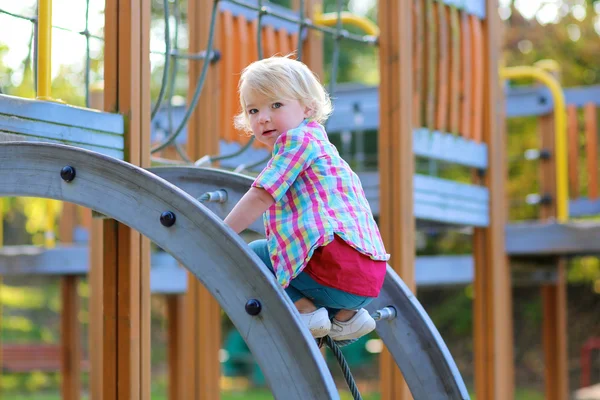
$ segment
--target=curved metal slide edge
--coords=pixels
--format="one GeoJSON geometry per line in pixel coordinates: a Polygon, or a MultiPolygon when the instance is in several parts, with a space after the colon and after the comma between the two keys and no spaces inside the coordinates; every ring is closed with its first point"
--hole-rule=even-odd
{"type": "Polygon", "coordinates": [[[133,165],[96,153],[69,146],[41,143],[10,142],[0,144],[0,196],[25,196],[49,198],[68,201],[96,210],[129,226],[147,237],[169,253],[196,276],[218,301],[242,335],[259,364],[276,399],[339,399],[339,394],[325,362],[308,330],[302,328],[297,311],[272,274],[249,249],[244,242],[201,204],[182,190],[155,175],[133,165]],[[245,310],[246,301],[257,298],[262,305],[262,311],[256,316],[249,315],[245,310]],[[159,222],[161,213],[171,210],[176,216],[175,224],[169,228],[159,222]],[[77,173],[71,183],[61,179],[61,168],[72,165],[77,173]]]}
{"type": "Polygon", "coordinates": [[[414,398],[419,399],[470,399],[469,395],[461,375],[447,347],[434,324],[415,296],[392,268],[388,266],[385,282],[378,298],[366,307],[371,313],[390,305],[396,309],[398,315],[394,319],[377,321],[377,332],[393,356],[403,375],[414,398]]]}
{"type": "MultiPolygon", "coordinates": [[[[391,320],[379,321],[377,331],[399,367],[415,399],[469,399],[469,395],[459,371],[452,357],[439,333],[420,303],[392,268],[388,267],[384,286],[378,299],[368,306],[370,312],[392,305],[396,308],[398,314],[396,318],[391,320]]],[[[223,189],[227,190],[229,202],[222,204],[208,204],[212,211],[223,219],[249,188],[253,180],[247,176],[211,168],[171,167],[156,167],[149,170],[197,197],[208,191],[223,189]]],[[[263,223],[256,223],[250,228],[264,235],[263,223]]]]}

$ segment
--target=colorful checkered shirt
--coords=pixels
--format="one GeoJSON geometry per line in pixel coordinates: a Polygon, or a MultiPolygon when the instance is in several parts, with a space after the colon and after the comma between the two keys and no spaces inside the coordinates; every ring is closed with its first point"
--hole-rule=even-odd
{"type": "Polygon", "coordinates": [[[330,243],[336,234],[354,248],[373,259],[386,261],[390,258],[386,252],[377,226],[358,177],[340,156],[335,146],[331,144],[322,125],[314,121],[305,120],[300,126],[282,134],[275,142],[272,157],[265,168],[251,186],[265,189],[276,201],[264,214],[264,223],[270,256],[278,282],[284,287],[303,270],[316,248],[330,243]]]}

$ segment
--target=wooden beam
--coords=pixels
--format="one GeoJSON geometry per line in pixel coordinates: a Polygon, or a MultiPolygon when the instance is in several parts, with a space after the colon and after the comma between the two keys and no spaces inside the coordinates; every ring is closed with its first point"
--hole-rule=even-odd
{"type": "MultiPolygon", "coordinates": [[[[220,307],[204,286],[190,273],[188,277],[188,290],[184,297],[184,313],[183,344],[177,347],[178,358],[182,359],[184,364],[181,368],[188,373],[175,375],[172,370],[169,374],[171,378],[184,379],[183,383],[178,381],[169,383],[171,387],[184,387],[186,398],[192,400],[216,400],[220,398],[219,382],[220,378],[220,365],[218,354],[221,344],[221,330],[220,307]]],[[[188,135],[187,153],[194,160],[208,154],[219,154],[219,123],[231,125],[232,121],[220,121],[215,116],[219,115],[219,98],[218,69],[216,64],[209,67],[198,104],[189,121],[187,129],[188,135]]],[[[189,1],[188,8],[189,34],[190,38],[189,51],[196,53],[206,50],[208,40],[211,12],[214,1],[210,0],[189,1]]],[[[205,61],[197,62],[191,61],[189,69],[189,81],[190,93],[195,89],[205,61]]],[[[218,48],[219,35],[215,35],[217,42],[213,44],[213,48],[218,48]]],[[[216,26],[216,32],[221,32],[220,27],[216,26]]],[[[170,368],[180,368],[175,365],[170,365],[170,368]]]]}
{"type": "Polygon", "coordinates": [[[168,390],[168,399],[174,400],[184,398],[185,388],[183,385],[183,380],[179,377],[185,374],[185,367],[181,356],[184,351],[183,347],[184,341],[183,333],[185,328],[184,320],[185,318],[183,297],[179,295],[166,295],[168,333],[167,337],[168,345],[168,390]]]}
{"type": "Polygon", "coordinates": [[[497,10],[497,0],[487,0],[487,16],[483,24],[483,70],[485,86],[483,97],[483,140],[489,147],[489,168],[483,180],[489,190],[490,204],[490,224],[488,228],[476,228],[474,236],[475,279],[474,322],[475,371],[475,389],[477,399],[497,400],[512,398],[514,393],[513,370],[513,336],[511,308],[511,284],[509,264],[504,248],[504,230],[507,209],[504,186],[506,170],[504,133],[502,129],[504,116],[498,74],[499,39],[498,35],[499,21],[497,10]]]}
{"type": "MultiPolygon", "coordinates": [[[[564,258],[557,257],[552,260],[556,267],[558,280],[553,284],[546,284],[541,287],[543,314],[542,334],[545,364],[544,372],[545,384],[545,398],[549,400],[565,400],[569,398],[568,378],[567,325],[567,300],[566,275],[566,262],[564,258]]],[[[553,200],[550,204],[543,205],[540,210],[540,220],[547,221],[555,217],[557,212],[556,201],[557,186],[555,176],[556,149],[555,144],[554,115],[550,114],[539,117],[538,129],[542,148],[547,150],[552,155],[550,159],[542,161],[539,177],[541,193],[549,195],[553,200]]],[[[582,236],[575,234],[570,230],[565,230],[567,233],[563,239],[577,239],[582,236]]],[[[553,233],[548,230],[548,235],[544,235],[541,231],[537,236],[540,240],[548,240],[553,233]]],[[[561,243],[556,248],[562,248],[563,242],[561,243]]]]}
{"type": "Polygon", "coordinates": [[[61,320],[61,342],[62,346],[61,353],[62,393],[62,399],[67,400],[76,400],[80,399],[81,387],[81,361],[82,357],[80,327],[78,316],[80,303],[77,288],[78,278],[75,276],[66,276],[61,278],[61,295],[62,299],[61,320]]]}
{"type": "MultiPolygon", "coordinates": [[[[91,349],[101,348],[101,353],[92,354],[91,399],[129,399],[134,400],[150,398],[150,355],[149,260],[150,242],[135,231],[112,220],[103,220],[94,224],[92,240],[92,253],[99,251],[97,246],[102,245],[102,264],[98,264],[93,257],[92,272],[92,332],[102,332],[102,337],[94,337],[98,342],[91,343],[91,349]]],[[[149,51],[150,0],[108,0],[106,3],[104,105],[105,110],[126,116],[125,139],[126,161],[142,167],[149,167],[150,119],[149,76],[150,70],[148,55],[149,51]]]]}
{"type": "MultiPolygon", "coordinates": [[[[413,211],[413,176],[414,172],[412,106],[413,102],[412,79],[412,45],[405,45],[412,42],[412,3],[407,1],[383,0],[379,2],[380,50],[380,64],[381,72],[380,95],[379,167],[381,172],[380,197],[380,227],[387,251],[392,255],[390,264],[414,293],[415,286],[414,262],[415,258],[414,248],[415,222],[413,211]]],[[[381,400],[410,399],[411,395],[401,374],[388,351],[384,350],[380,356],[381,400]]]]}

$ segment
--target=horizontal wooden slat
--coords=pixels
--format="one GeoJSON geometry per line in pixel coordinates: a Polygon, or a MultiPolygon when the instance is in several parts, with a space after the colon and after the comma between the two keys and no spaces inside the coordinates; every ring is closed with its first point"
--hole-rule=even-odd
{"type": "Polygon", "coordinates": [[[0,142],[26,141],[51,143],[66,144],[95,152],[121,160],[124,160],[124,151],[116,149],[111,149],[84,144],[72,144],[57,140],[40,137],[18,134],[2,131],[0,126],[0,142]]]}
{"type": "Polygon", "coordinates": [[[0,130],[11,133],[25,135],[40,138],[47,138],[65,144],[80,145],[78,144],[91,145],[104,148],[122,150],[124,147],[124,139],[123,135],[106,133],[101,131],[96,131],[84,128],[74,127],[27,119],[6,115],[0,115],[0,130]]]}
{"type": "Polygon", "coordinates": [[[107,113],[51,102],[40,101],[4,95],[0,95],[0,136],[2,141],[36,141],[66,144],[94,151],[123,160],[124,146],[124,120],[121,115],[107,113]]]}
{"type": "Polygon", "coordinates": [[[600,222],[588,221],[584,222],[572,222],[564,224],[539,222],[512,224],[506,226],[506,250],[509,255],[514,256],[566,255],[583,255],[600,254],[600,222]]]}
{"type": "Polygon", "coordinates": [[[47,122],[53,124],[83,128],[100,132],[122,135],[124,131],[123,117],[117,114],[112,114],[91,109],[83,108],[52,102],[42,101],[0,94],[0,114],[38,121],[47,122]]]}
{"type": "MultiPolygon", "coordinates": [[[[4,344],[2,347],[2,356],[1,365],[3,370],[10,373],[19,373],[35,371],[54,372],[59,372],[61,367],[61,360],[62,346],[54,344],[45,344],[34,343],[30,344],[4,344]]],[[[89,370],[89,360],[81,359],[81,368],[84,370],[89,370]]]]}
{"type": "Polygon", "coordinates": [[[429,159],[481,169],[487,169],[488,163],[488,151],[486,143],[480,143],[447,133],[436,132],[431,132],[426,129],[416,129],[413,134],[413,150],[415,155],[429,159]]]}
{"type": "Polygon", "coordinates": [[[569,206],[569,216],[575,218],[579,217],[592,216],[596,216],[600,215],[600,200],[592,200],[582,197],[570,201],[569,206]]]}
{"type": "MultiPolygon", "coordinates": [[[[489,223],[489,196],[486,188],[417,174],[414,178],[414,213],[417,220],[437,222],[445,224],[486,227],[489,223]]],[[[379,215],[379,174],[375,172],[359,173],[369,204],[374,215],[379,215]]]]}
{"type": "MultiPolygon", "coordinates": [[[[416,282],[419,287],[430,287],[472,284],[473,278],[473,260],[471,255],[462,255],[460,256],[421,256],[416,258],[416,282]]],[[[76,271],[82,275],[87,273],[88,269],[89,254],[87,246],[80,246],[76,247],[58,247],[54,249],[42,251],[47,254],[33,261],[25,256],[23,261],[28,264],[28,270],[19,270],[27,275],[49,274],[59,274],[61,270],[52,266],[67,259],[69,264],[78,263],[77,268],[69,268],[65,267],[64,272],[70,274],[76,271]]],[[[156,294],[166,295],[186,293],[187,288],[188,274],[184,268],[180,267],[175,259],[165,252],[153,252],[152,257],[151,282],[151,293],[156,294]]],[[[537,282],[542,279],[551,279],[539,271],[530,273],[528,280],[537,282]]],[[[0,253],[0,271],[7,271],[4,255],[0,253]]],[[[526,266],[547,269],[544,263],[526,266]]],[[[9,251],[16,253],[17,248],[8,247],[9,251]]],[[[37,355],[32,354],[28,358],[40,359],[37,355]]],[[[15,274],[14,270],[8,274],[15,274]]],[[[521,277],[523,281],[523,273],[521,277]]]]}

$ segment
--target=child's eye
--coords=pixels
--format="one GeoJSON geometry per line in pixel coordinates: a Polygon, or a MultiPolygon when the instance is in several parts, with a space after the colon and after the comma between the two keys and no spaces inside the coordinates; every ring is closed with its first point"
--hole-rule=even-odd
{"type": "Polygon", "coordinates": [[[283,105],[283,104],[279,102],[275,102],[274,104],[273,102],[272,108],[276,109],[282,107],[283,105]]]}
{"type": "Polygon", "coordinates": [[[249,111],[248,109],[248,114],[255,114],[259,111],[256,109],[250,109],[249,111]]]}

